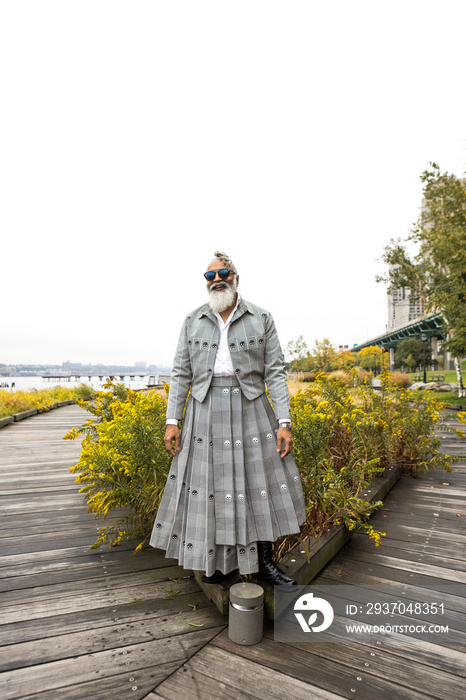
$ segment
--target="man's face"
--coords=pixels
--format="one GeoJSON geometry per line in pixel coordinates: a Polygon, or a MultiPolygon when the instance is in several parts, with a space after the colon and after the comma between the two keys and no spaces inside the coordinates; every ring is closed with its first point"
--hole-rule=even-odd
{"type": "MultiPolygon", "coordinates": [[[[212,309],[218,313],[223,313],[234,306],[236,299],[236,290],[239,277],[236,273],[231,272],[225,280],[221,279],[217,273],[212,281],[207,281],[207,288],[209,295],[209,303],[212,309]]],[[[229,269],[227,265],[216,257],[210,264],[206,270],[216,272],[223,269],[229,269]]]]}
{"type": "MultiPolygon", "coordinates": [[[[226,280],[221,279],[217,273],[213,282],[207,282],[207,289],[210,295],[221,292],[226,289],[229,288],[236,292],[237,283],[239,278],[236,273],[230,272],[230,274],[226,280]]],[[[222,260],[215,258],[206,269],[209,271],[217,271],[223,269],[230,269],[222,260]]]]}

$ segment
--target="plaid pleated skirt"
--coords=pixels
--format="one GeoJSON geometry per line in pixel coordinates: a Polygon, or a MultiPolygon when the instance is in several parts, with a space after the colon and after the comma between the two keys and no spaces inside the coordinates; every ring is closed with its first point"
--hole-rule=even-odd
{"type": "Polygon", "coordinates": [[[274,541],[281,536],[299,533],[301,524],[305,521],[305,508],[301,479],[291,454],[282,459],[276,449],[277,421],[265,394],[251,401],[243,395],[236,377],[217,377],[212,380],[211,388],[205,400],[201,403],[190,397],[187,404],[181,434],[181,449],[173,459],[150,540],[152,546],[166,551],[166,557],[174,558],[186,569],[205,571],[209,577],[218,569],[225,574],[237,568],[242,575],[258,571],[257,541],[274,541]]]}

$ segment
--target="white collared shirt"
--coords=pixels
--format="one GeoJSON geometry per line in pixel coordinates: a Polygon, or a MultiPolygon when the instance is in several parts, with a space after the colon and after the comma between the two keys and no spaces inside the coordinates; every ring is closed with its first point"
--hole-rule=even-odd
{"type": "Polygon", "coordinates": [[[237,300],[234,308],[225,323],[218,312],[214,312],[218,323],[220,333],[219,340],[213,372],[213,376],[217,377],[226,376],[233,376],[235,374],[230,351],[228,344],[228,331],[231,321],[240,301],[240,297],[237,293],[237,300]]]}

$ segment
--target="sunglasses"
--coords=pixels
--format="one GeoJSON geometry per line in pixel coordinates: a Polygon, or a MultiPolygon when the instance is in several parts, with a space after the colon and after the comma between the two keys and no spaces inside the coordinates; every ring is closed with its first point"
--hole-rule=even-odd
{"type": "Polygon", "coordinates": [[[218,274],[221,280],[226,280],[233,271],[225,268],[215,271],[208,271],[204,273],[204,276],[207,281],[210,282],[214,281],[216,277],[216,274],[218,274]]]}

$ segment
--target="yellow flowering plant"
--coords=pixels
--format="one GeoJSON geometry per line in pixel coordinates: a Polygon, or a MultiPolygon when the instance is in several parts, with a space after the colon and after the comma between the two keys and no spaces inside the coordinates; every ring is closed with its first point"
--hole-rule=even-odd
{"type": "Polygon", "coordinates": [[[40,389],[18,390],[6,389],[0,388],[0,418],[6,417],[20,412],[32,409],[36,409],[40,412],[48,411],[53,407],[55,403],[68,400],[75,400],[93,396],[94,390],[89,386],[85,384],[81,384],[76,387],[68,387],[58,386],[40,389]]]}
{"type": "MultiPolygon", "coordinates": [[[[291,400],[294,441],[293,453],[301,473],[307,508],[307,521],[302,529],[301,537],[316,536],[327,530],[331,524],[344,522],[349,530],[364,530],[378,546],[384,533],[377,532],[368,522],[370,514],[383,504],[379,501],[372,503],[360,496],[372,480],[390,466],[399,464],[405,473],[414,476],[432,467],[441,467],[450,471],[451,456],[439,453],[440,439],[434,434],[434,427],[441,419],[441,411],[445,407],[436,400],[425,401],[409,390],[400,388],[388,371],[382,375],[382,389],[375,392],[370,384],[360,380],[356,372],[351,372],[351,382],[320,373],[306,391],[298,391],[291,400]]],[[[285,549],[281,547],[281,552],[291,548],[293,538],[286,538],[285,549]]]]}
{"type": "Polygon", "coordinates": [[[108,541],[112,547],[126,539],[139,538],[140,542],[137,549],[141,549],[148,541],[169,469],[171,458],[164,448],[166,398],[152,391],[147,394],[133,391],[123,385],[109,381],[104,387],[106,391],[97,392],[94,402],[82,401],[78,404],[94,416],[86,420],[82,428],[69,431],[63,438],[72,440],[84,434],[79,462],[69,470],[78,475],[76,481],[85,484],[80,490],[86,497],[89,511],[109,519],[111,523],[99,529],[99,539],[90,546],[95,549],[108,541]]]}

